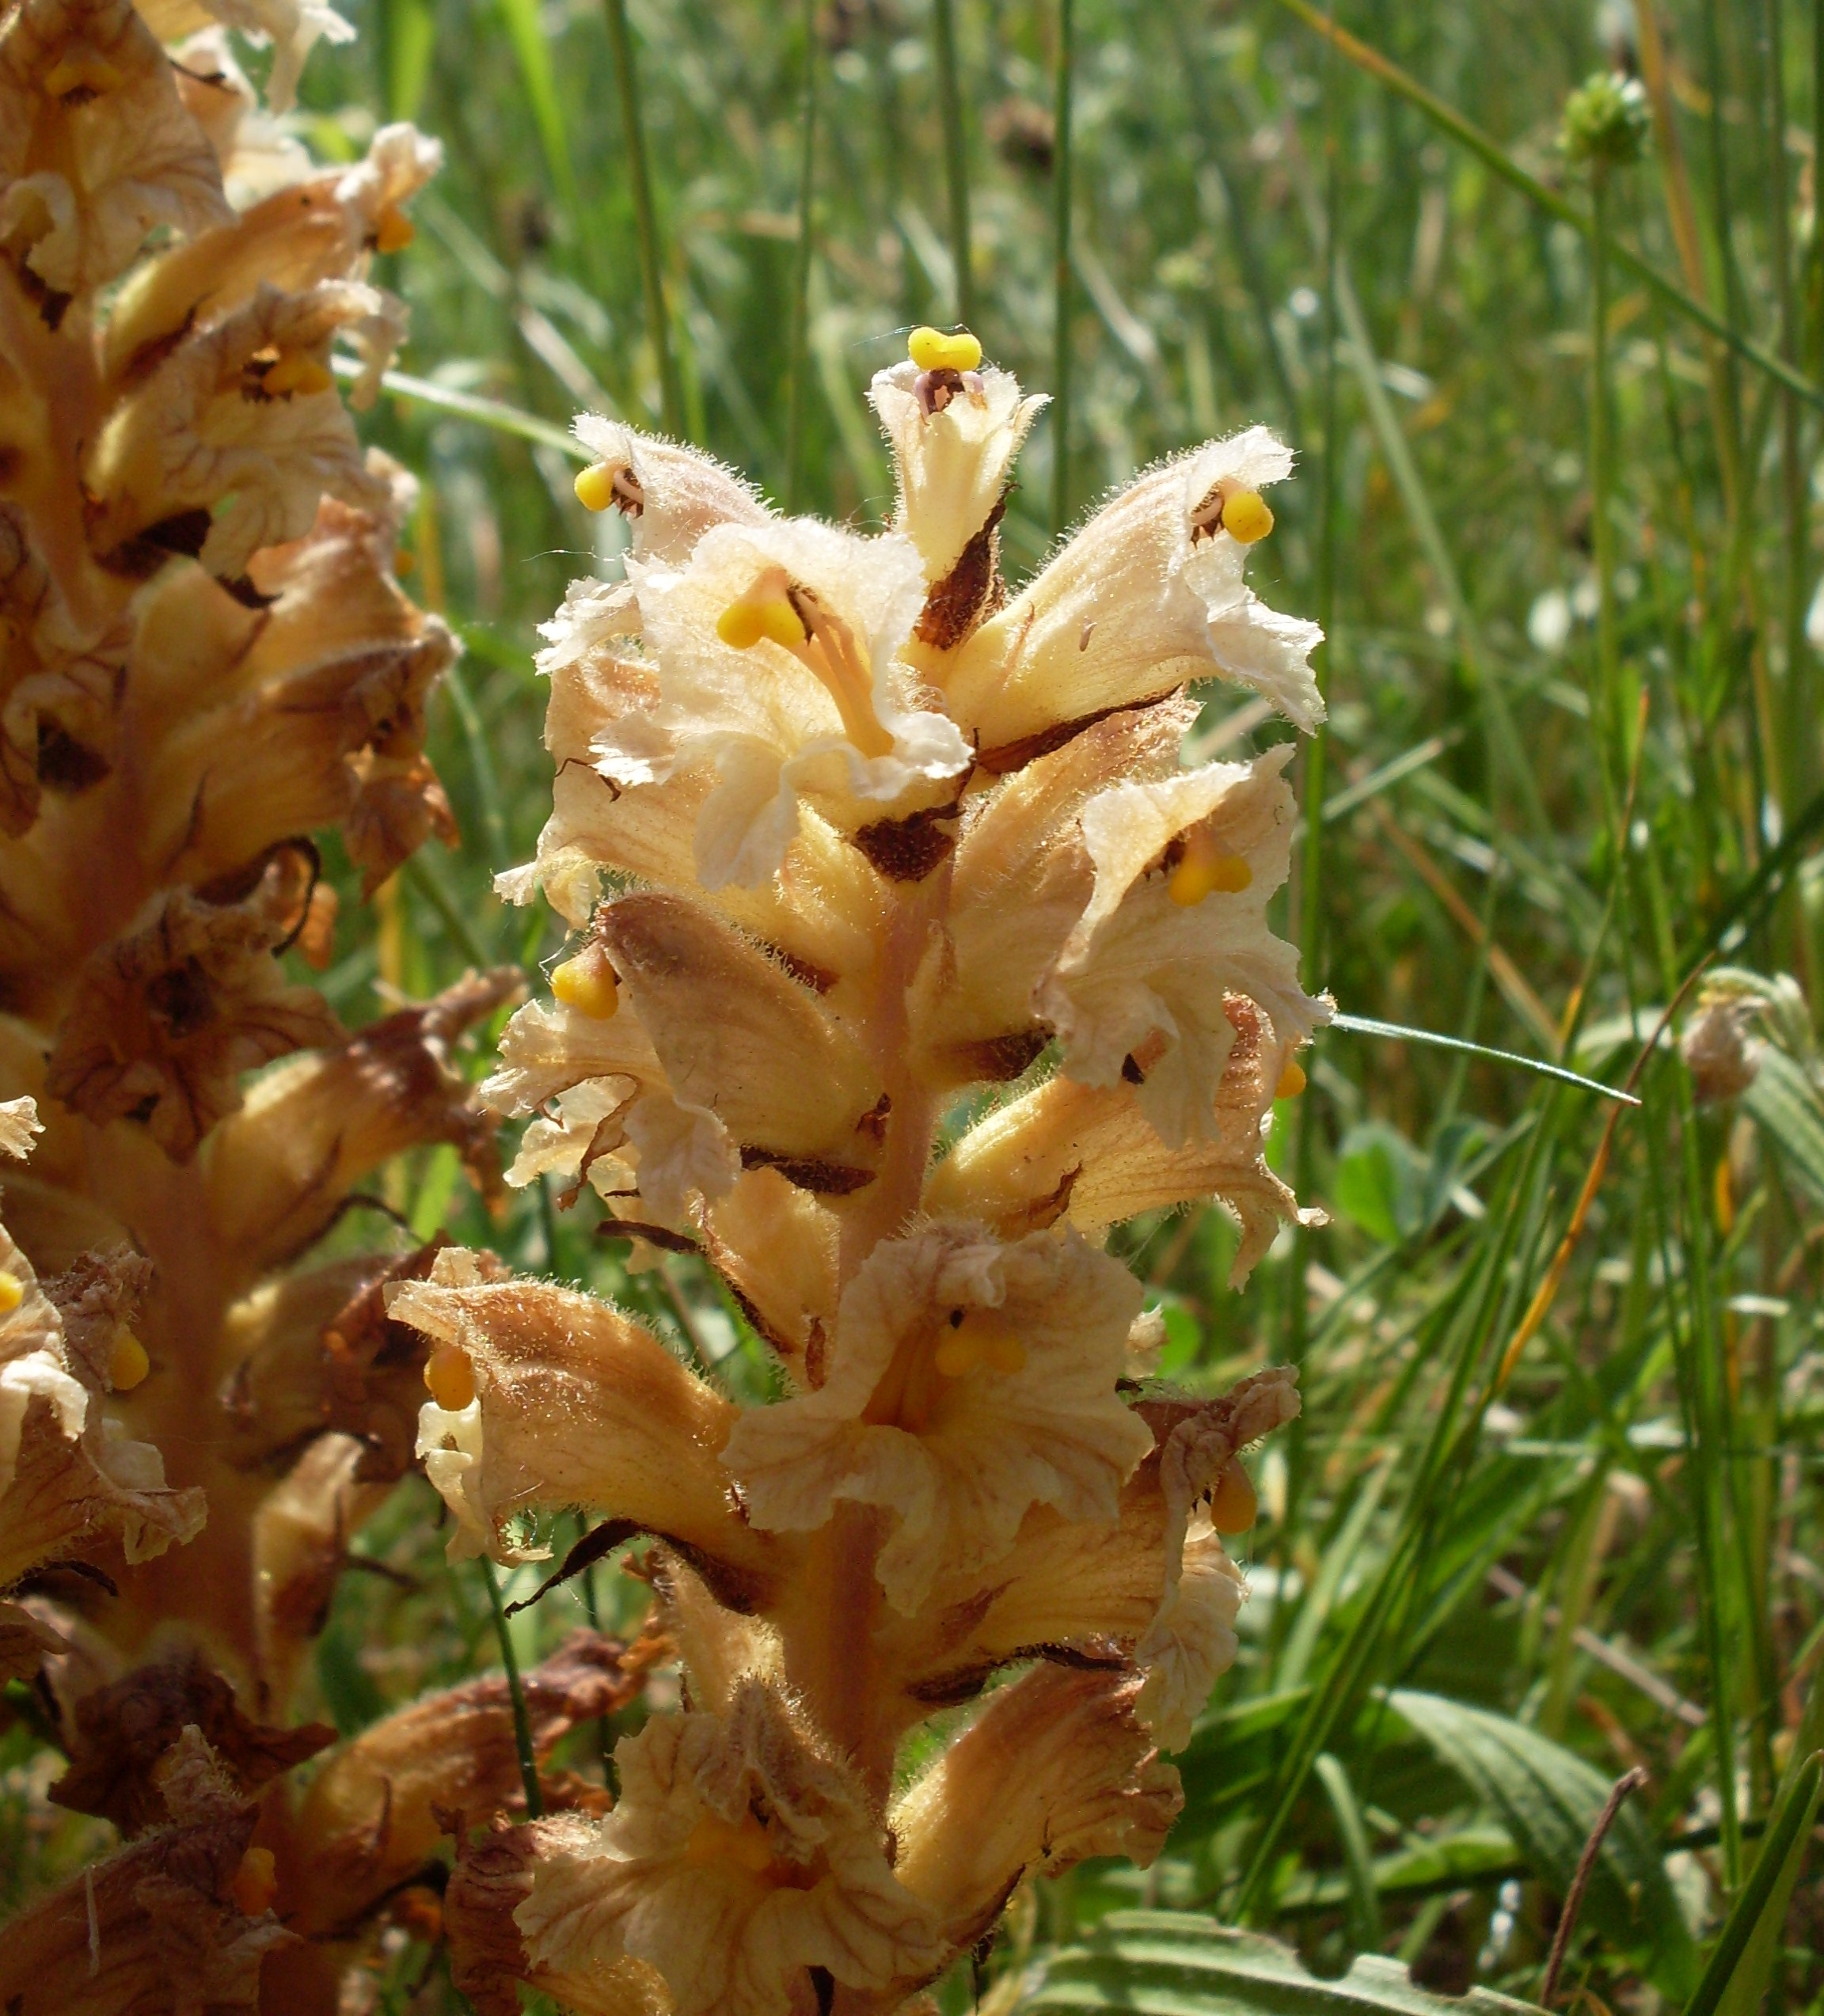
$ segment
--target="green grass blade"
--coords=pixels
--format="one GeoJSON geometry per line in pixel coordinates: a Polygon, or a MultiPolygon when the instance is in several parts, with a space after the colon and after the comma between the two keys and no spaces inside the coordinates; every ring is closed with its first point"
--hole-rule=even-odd
{"type": "Polygon", "coordinates": [[[1759,1991],[1749,1998],[1754,1981],[1742,1971],[1770,1967],[1773,1942],[1807,1849],[1819,1802],[1821,1767],[1824,1767],[1824,1753],[1814,1753],[1789,1784],[1769,1824],[1752,1872],[1734,1904],[1694,1994],[1685,2007],[1685,2016],[1742,2016],[1758,2005],[1759,1991]]]}
{"type": "MultiPolygon", "coordinates": [[[[1331,38],[1345,56],[1400,95],[1543,211],[1588,239],[1594,228],[1589,215],[1533,177],[1484,133],[1385,57],[1327,19],[1309,0],[1279,0],[1279,3],[1318,33],[1331,38]]],[[[1692,296],[1619,240],[1610,240],[1609,256],[1621,267],[1683,316],[1726,344],[1731,350],[1820,410],[1824,410],[1824,389],[1692,296]]]]}
{"type": "Polygon", "coordinates": [[[1469,1056],[1476,1056],[1571,1085],[1625,1107],[1640,1107],[1641,1099],[1624,1088],[1609,1086],[1556,1065],[1446,1035],[1372,1019],[1336,1013],[1326,1026],[1347,1033],[1408,1041],[1469,1056]]]}

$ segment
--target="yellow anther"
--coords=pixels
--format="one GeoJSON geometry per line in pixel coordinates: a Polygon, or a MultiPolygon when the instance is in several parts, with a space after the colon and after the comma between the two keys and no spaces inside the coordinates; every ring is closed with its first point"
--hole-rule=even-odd
{"type": "Polygon", "coordinates": [[[271,1849],[255,1844],[245,1851],[229,1887],[234,1904],[244,1917],[259,1917],[270,1908],[277,1893],[276,1859],[271,1849]]]}
{"type": "Polygon", "coordinates": [[[437,1406],[450,1412],[460,1412],[473,1403],[477,1391],[473,1365],[467,1353],[459,1346],[443,1343],[432,1351],[425,1365],[422,1376],[437,1406]]]}
{"type": "Polygon", "coordinates": [[[1207,830],[1198,830],[1188,835],[1184,855],[1168,875],[1167,890],[1171,902],[1183,907],[1195,906],[1214,894],[1238,894],[1249,888],[1252,878],[1251,867],[1244,857],[1223,852],[1207,830]]]}
{"type": "Polygon", "coordinates": [[[762,1874],[770,1869],[775,1858],[765,1824],[749,1813],[737,1824],[732,1824],[716,1814],[707,1814],[696,1823],[686,1843],[685,1855],[687,1861],[698,1866],[730,1860],[751,1874],[762,1874]]]}
{"type": "Polygon", "coordinates": [[[375,220],[374,238],[375,249],[382,254],[400,252],[412,244],[416,236],[415,226],[408,217],[396,205],[384,206],[375,220]]]}
{"type": "Polygon", "coordinates": [[[282,351],[276,360],[263,372],[260,388],[271,397],[291,394],[314,395],[331,390],[334,382],[332,374],[323,363],[307,352],[301,351],[282,351]]]}
{"type": "Polygon", "coordinates": [[[607,509],[614,500],[614,469],[606,462],[597,462],[582,470],[574,479],[573,489],[579,501],[588,511],[598,513],[607,509]]]}
{"type": "Polygon", "coordinates": [[[17,1276],[9,1270],[0,1270],[0,1315],[9,1314],[20,1308],[25,1296],[25,1285],[17,1276]]]}
{"type": "Polygon", "coordinates": [[[1232,1535],[1248,1531],[1256,1524],[1258,1511],[1258,1499],[1254,1486],[1241,1463],[1232,1457],[1224,1466],[1210,1495],[1210,1521],[1218,1532],[1232,1535]]]}
{"type": "Polygon", "coordinates": [[[1298,1096],[1305,1089],[1308,1083],[1307,1074],[1295,1058],[1289,1058],[1284,1065],[1275,1088],[1275,1098],[1286,1099],[1298,1096]]]}
{"type": "Polygon", "coordinates": [[[618,977],[601,946],[591,943],[576,955],[558,965],[552,973],[553,993],[560,1003],[591,1019],[606,1021],[616,1015],[619,1004],[618,977]]]}
{"type": "Polygon", "coordinates": [[[1252,545],[1264,538],[1272,531],[1275,522],[1274,514],[1259,493],[1250,490],[1237,490],[1225,495],[1220,524],[1240,545],[1252,545]]]}
{"type": "Polygon", "coordinates": [[[746,596],[724,609],[716,623],[717,635],[724,643],[735,649],[746,650],[765,639],[790,648],[803,645],[808,638],[805,628],[788,596],[781,594],[746,596]]]}
{"type": "Polygon", "coordinates": [[[908,355],[922,371],[952,370],[960,373],[973,371],[980,366],[983,352],[979,340],[966,329],[950,335],[929,326],[922,326],[912,332],[908,340],[908,355]]]}
{"type": "Polygon", "coordinates": [[[97,95],[116,89],[124,82],[123,74],[107,59],[93,50],[78,48],[66,52],[45,77],[43,87],[50,96],[61,99],[82,90],[97,95]]]}
{"type": "Polygon", "coordinates": [[[146,1350],[134,1332],[124,1323],[116,1325],[110,1343],[108,1368],[110,1383],[115,1391],[129,1391],[138,1387],[149,1374],[151,1365],[146,1350]]]}
{"type": "Polygon", "coordinates": [[[1006,1376],[1022,1371],[1028,1358],[1025,1348],[1002,1319],[990,1313],[975,1312],[967,1315],[960,1323],[941,1333],[933,1357],[937,1370],[946,1379],[960,1379],[979,1366],[1006,1376]]]}

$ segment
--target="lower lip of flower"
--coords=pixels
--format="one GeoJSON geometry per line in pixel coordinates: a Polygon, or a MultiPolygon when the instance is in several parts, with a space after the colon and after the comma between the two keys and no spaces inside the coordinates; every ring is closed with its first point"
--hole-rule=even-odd
{"type": "Polygon", "coordinates": [[[1028,1353],[1012,1328],[996,1312],[953,1312],[950,1318],[913,1333],[901,1342],[861,1417],[869,1425],[895,1426],[911,1434],[923,1433],[956,1383],[978,1369],[1006,1376],[1024,1369],[1028,1353]]]}

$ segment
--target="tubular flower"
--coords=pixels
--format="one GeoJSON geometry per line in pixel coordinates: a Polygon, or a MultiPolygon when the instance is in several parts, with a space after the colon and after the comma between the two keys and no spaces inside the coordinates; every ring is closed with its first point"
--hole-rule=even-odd
{"type": "MultiPolygon", "coordinates": [[[[329,831],[372,890],[430,834],[455,838],[449,806],[423,750],[428,705],[455,644],[398,587],[394,559],[415,493],[403,471],[363,449],[337,382],[345,359],[367,399],[403,333],[403,307],[373,283],[373,260],[409,241],[406,205],[437,166],[439,150],[404,125],[376,133],[364,158],[321,169],[264,112],[230,52],[230,32],[272,44],[272,103],[282,110],[310,43],[344,25],[311,0],[19,0],[0,11],[0,1149],[32,1156],[6,1181],[0,1247],[0,1669],[37,1682],[71,1764],[56,1797],[138,1835],[82,1887],[0,1932],[2,2001],[55,2010],[259,2007],[310,2016],[334,2009],[357,1921],[379,1902],[329,1855],[305,1851],[287,1772],[330,1733],[294,1724],[293,1687],[359,1527],[409,1465],[428,1347],[420,1331],[387,1323],[381,1289],[429,1272],[435,1249],[313,1251],[392,1156],[444,1142],[492,1189],[492,1129],[454,1054],[464,1032],[516,990],[517,975],[481,975],[352,1033],[283,962],[289,950],[327,964],[336,902],[319,872],[329,831]],[[192,1832],[176,1783],[218,1788],[207,1839],[192,1832]],[[272,1913],[336,1935],[298,1942],[272,1913]]],[[[479,1747],[453,1749],[441,1787],[496,1805],[497,1776],[465,1775],[500,1739],[458,1715],[479,1747]]]]}
{"type": "Polygon", "coordinates": [[[740,1686],[725,1716],[693,1713],[656,1719],[617,1748],[622,1795],[613,1814],[534,1866],[530,1894],[515,1913],[531,1964],[568,1972],[579,1946],[595,1959],[619,1951],[661,1972],[677,2016],[782,2016],[798,2006],[794,1988],[809,1967],[851,1989],[880,1989],[899,1976],[925,1977],[944,1953],[926,1911],[892,1874],[862,1789],[838,1761],[819,1753],[778,1692],[756,1677],[740,1686]]]}
{"type": "Polygon", "coordinates": [[[1292,811],[1284,754],[1184,768],[1189,680],[1225,673],[1309,726],[1321,711],[1305,661],[1317,632],[1255,602],[1241,579],[1290,457],[1259,429],[1143,473],[1010,601],[999,579],[997,529],[1014,457],[1037,405],[963,333],[922,330],[872,390],[899,477],[893,527],[873,538],[767,513],[735,477],[693,452],[587,420],[581,501],[631,520],[624,579],[577,583],[545,636],[555,805],[534,862],[500,883],[518,901],[542,888],[575,933],[542,997],[515,1015],[484,1096],[528,1124],[509,1182],[559,1181],[566,1206],[593,1195],[621,1232],[701,1256],[777,1357],[781,1397],[742,1408],[616,1309],[453,1253],[383,1289],[390,1320],[420,1330],[431,1355],[419,1448],[454,1519],[450,1550],[518,1561],[542,1551],[540,1520],[580,1503],[602,1520],[559,1576],[635,1536],[687,1702],[620,1745],[621,1803],[605,1820],[558,1818],[462,1843],[448,1898],[453,1973],[492,2014],[525,1982],[583,2013],[896,2010],[990,1931],[1019,1879],[1095,1855],[1155,1855],[1180,1798],[1170,1764],[1232,1658],[1243,1580],[1223,1543],[1253,1517],[1242,1452],[1297,1413],[1294,1376],[1264,1372],[1221,1398],[1182,1395],[1131,1372],[1152,1331],[1138,1284],[1103,1244],[1123,1219],[1215,1197],[1241,1221],[1239,1282],[1298,1206],[1261,1154],[1271,1107],[1300,1082],[1292,1058],[1325,1016],[1264,921],[1287,867],[1292,811]],[[907,1773],[906,1739],[1005,1676],[978,1710],[907,1773]]]}

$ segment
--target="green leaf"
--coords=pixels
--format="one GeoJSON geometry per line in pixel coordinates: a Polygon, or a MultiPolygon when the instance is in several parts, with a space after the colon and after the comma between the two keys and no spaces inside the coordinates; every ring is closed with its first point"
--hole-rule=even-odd
{"type": "Polygon", "coordinates": [[[1778,1950],[1788,1905],[1806,1857],[1819,1803],[1821,1767],[1824,1756],[1814,1752],[1799,1768],[1776,1809],[1754,1866],[1730,1915],[1685,2016],[1754,2016],[1767,1986],[1778,1950]]]}
{"type": "Polygon", "coordinates": [[[1260,1934],[1226,1928],[1201,1915],[1157,1912],[1113,1913],[1082,1943],[1047,1954],[1030,1969],[1016,2007],[1022,2012],[1096,2010],[1134,2012],[1135,2016],[1370,2016],[1370,2012],[1390,2012],[1392,2016],[1519,2016],[1533,2007],[1479,1988],[1461,1998],[1434,1995],[1414,1985],[1404,1966],[1380,1956],[1360,1955],[1345,1976],[1328,1981],[1308,1973],[1292,1950],[1260,1934]]]}
{"type": "Polygon", "coordinates": [[[1370,1121],[1351,1128],[1340,1143],[1332,1198],[1337,1209],[1370,1237],[1384,1244],[1393,1244],[1419,1227],[1423,1195],[1423,1171],[1419,1153],[1398,1130],[1384,1122],[1370,1121]]]}
{"type": "Polygon", "coordinates": [[[1809,1073],[1791,1057],[1769,1045],[1762,1050],[1755,1078],[1743,1096],[1742,1104],[1766,1134],[1778,1145],[1792,1171],[1814,1201],[1824,1205],[1824,1095],[1809,1073]]]}
{"type": "MultiPolygon", "coordinates": [[[[1569,1889],[1581,1853],[1609,1794],[1609,1785],[1599,1772],[1561,1745],[1509,1718],[1431,1694],[1398,1689],[1388,1696],[1389,1705],[1504,1825],[1530,1865],[1563,1897],[1569,1889]]],[[[1696,1975],[1695,1950],[1651,1831],[1638,1811],[1624,1805],[1606,1839],[1585,1895],[1583,1917],[1617,1944],[1651,1952],[1650,1976],[1666,1994],[1684,1996],[1696,1975]]]]}

